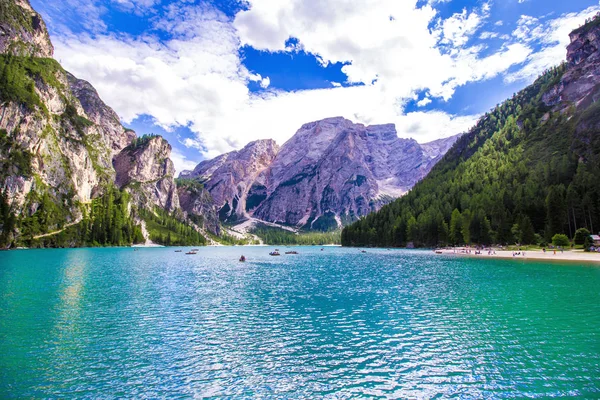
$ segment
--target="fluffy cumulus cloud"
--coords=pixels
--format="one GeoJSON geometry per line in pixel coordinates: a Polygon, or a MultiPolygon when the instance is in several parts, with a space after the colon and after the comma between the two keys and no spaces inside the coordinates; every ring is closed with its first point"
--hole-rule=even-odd
{"type": "MultiPolygon", "coordinates": [[[[54,38],[57,58],[73,73],[92,82],[106,102],[112,106],[126,123],[141,115],[151,115],[157,124],[167,129],[186,125],[197,136],[181,140],[182,145],[196,149],[206,158],[238,148],[255,139],[272,138],[283,144],[304,122],[339,115],[366,124],[395,123],[400,136],[411,137],[423,142],[465,131],[474,123],[476,116],[455,116],[433,111],[406,113],[404,107],[418,93],[425,91],[428,95],[417,104],[427,106],[433,98],[450,99],[458,87],[467,83],[493,78],[523,64],[509,79],[525,79],[538,71],[538,64],[554,65],[565,57],[553,47],[564,43],[565,29],[584,14],[570,15],[545,23],[542,32],[534,32],[536,24],[523,19],[513,36],[495,51],[487,51],[484,45],[472,45],[471,38],[496,37],[481,31],[489,19],[490,7],[488,2],[473,10],[465,10],[444,20],[440,18],[434,7],[439,0],[418,7],[417,0],[329,0],[249,0],[247,9],[239,12],[233,20],[212,7],[180,2],[171,5],[152,18],[154,35],[134,37],[95,31],[86,35],[61,33],[54,38]],[[316,56],[322,65],[343,61],[347,82],[361,85],[345,86],[331,81],[332,88],[287,92],[272,89],[270,78],[247,70],[240,59],[238,49],[244,45],[270,52],[288,52],[300,48],[316,56]],[[535,54],[530,37],[537,35],[548,44],[546,55],[535,54]],[[247,87],[253,81],[263,90],[253,94],[247,87]],[[290,38],[295,38],[293,49],[286,47],[290,38]]],[[[157,8],[158,0],[111,0],[137,12],[153,13],[157,8]]],[[[192,165],[180,152],[174,152],[178,167],[192,165]]]]}
{"type": "Polygon", "coordinates": [[[176,171],[179,172],[186,170],[192,170],[197,166],[197,162],[193,161],[188,158],[179,150],[175,147],[173,147],[170,157],[174,164],[176,171]]]}
{"type": "MultiPolygon", "coordinates": [[[[410,97],[414,91],[428,88],[433,96],[449,99],[457,87],[467,82],[489,78],[503,71],[506,63],[497,66],[479,55],[480,48],[466,46],[470,39],[488,17],[490,8],[487,2],[478,9],[470,11],[464,10],[444,20],[439,19],[435,10],[430,4],[419,8],[416,1],[376,0],[333,0],[325,2],[318,0],[294,0],[283,2],[276,0],[250,0],[248,9],[237,14],[234,23],[243,44],[265,51],[287,51],[286,44],[289,37],[296,38],[304,50],[317,56],[322,63],[348,62],[342,70],[347,76],[347,82],[378,86],[381,95],[387,96],[386,103],[394,103],[397,99],[410,97]]],[[[507,47],[499,50],[498,55],[512,64],[523,61],[527,54],[523,48],[507,47]]]]}

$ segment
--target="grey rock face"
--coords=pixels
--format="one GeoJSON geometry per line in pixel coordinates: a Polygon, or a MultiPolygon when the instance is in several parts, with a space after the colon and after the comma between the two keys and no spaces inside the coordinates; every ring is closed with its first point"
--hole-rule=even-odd
{"type": "Polygon", "coordinates": [[[178,187],[178,195],[181,208],[193,222],[202,227],[206,230],[216,235],[220,235],[221,231],[220,222],[213,198],[204,187],[190,186],[183,184],[178,187]]]}
{"type": "MultiPolygon", "coordinates": [[[[92,199],[102,195],[108,186],[115,184],[131,193],[134,205],[150,209],[159,207],[183,217],[180,207],[177,187],[174,180],[174,166],[170,159],[171,147],[162,137],[135,140],[136,134],[122,126],[116,113],[101,100],[96,91],[88,82],[78,79],[61,68],[55,61],[46,60],[42,63],[47,69],[43,78],[23,74],[22,79],[31,81],[35,89],[35,99],[22,99],[6,98],[0,93],[0,138],[0,190],[6,191],[15,212],[23,216],[33,215],[44,201],[50,200],[59,207],[62,221],[57,220],[49,229],[81,219],[92,199]]],[[[28,0],[0,0],[0,52],[17,56],[52,57],[53,49],[44,23],[39,15],[30,6],[28,0]]],[[[205,190],[204,197],[197,195],[191,202],[190,198],[195,193],[184,191],[187,207],[196,213],[207,213],[205,221],[212,221],[212,231],[218,232],[218,219],[215,212],[205,205],[213,202],[205,190]]]]}
{"type": "Polygon", "coordinates": [[[67,72],[66,73],[70,89],[73,94],[79,101],[88,119],[102,128],[104,144],[110,149],[113,154],[117,153],[129,144],[136,136],[135,132],[125,129],[122,125],[116,112],[102,101],[94,87],[86,81],[79,79],[67,72]]]}
{"type": "MultiPolygon", "coordinates": [[[[57,202],[70,211],[73,219],[81,212],[78,205],[87,203],[97,194],[102,181],[111,181],[114,177],[111,152],[105,147],[107,139],[115,134],[105,130],[103,125],[91,123],[77,98],[68,88],[67,75],[61,70],[57,70],[55,76],[61,87],[49,86],[41,80],[35,82],[36,93],[48,112],[43,112],[36,107],[32,109],[17,103],[11,102],[0,104],[0,129],[4,129],[12,145],[31,155],[29,173],[13,170],[0,174],[4,181],[0,183],[8,189],[9,195],[17,212],[33,213],[38,208],[37,199],[39,194],[46,192],[57,202]],[[31,192],[38,194],[30,196],[31,192]]],[[[9,154],[0,154],[4,158],[9,154]]]]}
{"type": "Polygon", "coordinates": [[[600,27],[592,24],[576,30],[570,34],[571,42],[567,48],[567,70],[558,84],[552,88],[544,95],[543,99],[546,104],[553,107],[557,110],[563,110],[573,105],[579,109],[584,109],[600,99],[600,27]]]}
{"type": "Polygon", "coordinates": [[[269,139],[255,141],[250,143],[240,150],[224,154],[214,159],[202,162],[192,171],[185,171],[179,176],[196,179],[201,182],[211,195],[216,206],[220,211],[221,219],[230,221],[244,217],[247,204],[247,195],[252,185],[261,183],[257,179],[262,172],[270,166],[277,153],[279,148],[275,141],[269,139]]]}
{"type": "Polygon", "coordinates": [[[441,140],[422,148],[415,140],[398,138],[394,125],[363,126],[341,118],[331,118],[304,125],[293,138],[286,142],[263,178],[267,188],[267,197],[254,212],[255,217],[273,222],[315,229],[328,229],[344,224],[378,209],[384,204],[404,194],[419,180],[425,176],[443,153],[456,138],[441,140]]]}
{"type": "MultiPolygon", "coordinates": [[[[16,165],[11,165],[0,172],[0,189],[7,190],[13,207],[18,214],[32,215],[38,209],[41,197],[46,194],[64,211],[68,222],[78,219],[87,203],[103,193],[105,187],[114,183],[134,188],[134,198],[142,206],[159,206],[169,210],[177,209],[179,205],[176,187],[173,179],[174,169],[169,157],[171,148],[162,138],[155,138],[136,149],[129,147],[136,134],[123,128],[116,113],[101,100],[96,91],[90,84],[71,75],[55,63],[48,63],[55,80],[32,79],[39,103],[25,105],[18,102],[6,101],[0,105],[0,128],[6,131],[4,140],[10,145],[0,150],[0,161],[9,160],[15,149],[26,156],[16,165]],[[118,169],[113,168],[113,160],[118,169]]],[[[29,55],[35,57],[52,57],[52,47],[43,22],[26,0],[3,0],[0,9],[0,50],[5,54],[29,55]]]]}
{"type": "Polygon", "coordinates": [[[199,164],[194,171],[182,173],[182,176],[194,178],[204,183],[220,211],[221,218],[229,221],[250,216],[266,221],[315,229],[327,229],[339,226],[378,209],[384,204],[406,193],[416,182],[427,174],[431,168],[456,140],[458,136],[421,145],[411,139],[398,139],[394,125],[363,126],[339,117],[305,124],[278,152],[276,144],[272,141],[253,142],[238,152],[229,153],[199,164]]]}
{"type": "Polygon", "coordinates": [[[159,136],[155,136],[140,144],[133,144],[125,148],[114,158],[113,163],[116,174],[115,182],[118,187],[127,189],[139,206],[151,209],[155,206],[171,211],[179,209],[179,200],[176,185],[174,181],[174,165],[170,159],[171,147],[166,140],[159,136]]]}
{"type": "Polygon", "coordinates": [[[33,10],[28,0],[2,0],[0,7],[0,53],[17,55],[22,56],[29,56],[51,58],[53,55],[53,48],[44,22],[40,15],[33,10]]]}

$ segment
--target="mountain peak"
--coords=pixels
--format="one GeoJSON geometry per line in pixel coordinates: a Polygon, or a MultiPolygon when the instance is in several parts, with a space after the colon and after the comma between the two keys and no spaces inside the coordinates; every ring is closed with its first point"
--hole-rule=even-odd
{"type": "Polygon", "coordinates": [[[200,163],[193,172],[184,172],[180,176],[199,180],[213,197],[221,218],[230,222],[251,217],[265,221],[320,230],[335,228],[377,209],[393,198],[403,195],[414,183],[425,175],[451,145],[455,138],[441,140],[427,147],[422,147],[415,140],[398,138],[394,123],[366,126],[341,117],[332,117],[304,124],[281,148],[272,140],[260,140],[249,143],[243,148],[200,163]]]}

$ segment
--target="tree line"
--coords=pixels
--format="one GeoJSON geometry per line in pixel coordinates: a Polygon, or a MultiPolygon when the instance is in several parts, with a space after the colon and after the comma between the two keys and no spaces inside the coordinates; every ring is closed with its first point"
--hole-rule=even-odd
{"type": "Polygon", "coordinates": [[[141,209],[139,212],[141,218],[145,221],[149,236],[152,241],[158,244],[169,246],[206,245],[206,238],[199,233],[194,227],[189,225],[175,215],[169,213],[155,206],[154,210],[141,209]]]}
{"type": "Polygon", "coordinates": [[[283,229],[277,228],[262,224],[259,224],[250,232],[259,237],[265,244],[276,245],[315,245],[340,244],[340,231],[320,232],[302,232],[298,234],[283,229]]]}

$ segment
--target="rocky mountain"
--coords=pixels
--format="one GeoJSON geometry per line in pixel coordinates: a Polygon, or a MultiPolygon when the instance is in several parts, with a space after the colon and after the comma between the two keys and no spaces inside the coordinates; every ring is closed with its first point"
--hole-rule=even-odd
{"type": "Polygon", "coordinates": [[[462,136],[425,178],[414,187],[409,194],[344,229],[341,240],[344,245],[402,246],[411,244],[417,246],[458,245],[468,243],[532,244],[548,245],[556,234],[565,234],[572,238],[580,227],[593,232],[600,227],[600,82],[600,15],[571,33],[566,63],[548,70],[532,84],[485,115],[470,132],[462,136]]]}
{"type": "Polygon", "coordinates": [[[195,179],[202,183],[212,196],[223,220],[230,222],[251,217],[265,221],[309,229],[326,230],[340,226],[378,209],[384,204],[404,194],[431,169],[448,148],[456,141],[457,136],[422,145],[411,139],[399,139],[393,125],[366,126],[338,117],[305,124],[295,135],[280,148],[272,140],[252,142],[240,151],[229,153],[199,164],[194,171],[185,171],[180,176],[195,179]]]}
{"type": "MultiPolygon", "coordinates": [[[[251,208],[255,199],[251,198],[248,204],[247,195],[252,185],[258,185],[262,181],[258,178],[264,170],[270,166],[278,152],[279,146],[271,139],[254,141],[250,143],[240,150],[224,154],[213,159],[201,162],[193,171],[184,171],[180,174],[180,178],[192,178],[203,184],[210,194],[222,220],[233,222],[244,216],[247,207],[251,208]]],[[[183,207],[186,212],[193,213],[192,209],[183,207]]]]}
{"type": "MultiPolygon", "coordinates": [[[[96,91],[88,82],[78,79],[66,71],[52,58],[53,48],[43,21],[26,0],[3,0],[0,6],[0,171],[0,229],[0,246],[23,245],[29,246],[99,244],[128,244],[139,239],[142,210],[165,212],[153,227],[164,232],[160,224],[175,229],[177,223],[168,221],[178,212],[180,221],[186,221],[180,209],[169,144],[159,137],[137,139],[135,132],[123,128],[116,113],[101,100],[96,91]]],[[[184,241],[185,236],[200,240],[194,233],[178,227],[172,236],[184,241]]]]}

